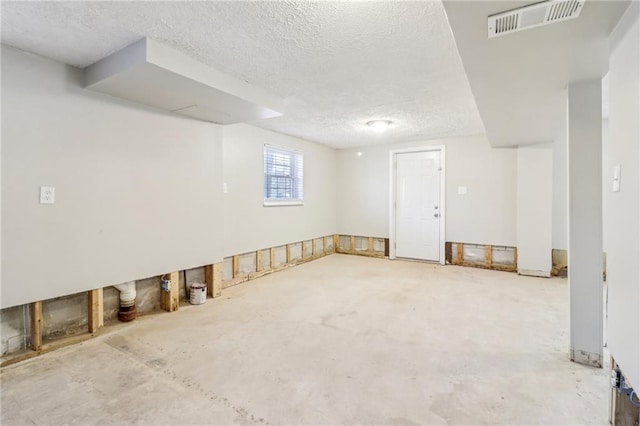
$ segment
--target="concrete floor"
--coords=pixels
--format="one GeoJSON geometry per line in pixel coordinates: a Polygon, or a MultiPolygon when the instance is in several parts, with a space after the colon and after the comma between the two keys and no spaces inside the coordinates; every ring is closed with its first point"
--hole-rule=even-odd
{"type": "Polygon", "coordinates": [[[102,336],[2,370],[1,425],[46,424],[373,424],[555,424],[607,424],[607,371],[580,366],[567,360],[568,334],[567,281],[521,277],[514,274],[459,267],[334,255],[225,290],[222,297],[198,306],[183,307],[176,313],[141,317],[133,323],[106,331],[102,336]]]}

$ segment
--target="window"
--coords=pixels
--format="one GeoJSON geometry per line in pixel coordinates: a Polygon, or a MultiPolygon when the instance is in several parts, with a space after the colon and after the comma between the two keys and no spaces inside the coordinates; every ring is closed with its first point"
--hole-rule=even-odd
{"type": "Polygon", "coordinates": [[[264,145],[264,206],[283,205],[303,205],[303,155],[297,152],[269,145],[264,145]]]}

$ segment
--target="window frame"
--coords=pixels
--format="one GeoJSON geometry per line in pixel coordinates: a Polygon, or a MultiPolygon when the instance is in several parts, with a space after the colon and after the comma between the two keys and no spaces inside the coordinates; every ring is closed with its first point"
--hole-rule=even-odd
{"type": "MultiPolygon", "coordinates": [[[[302,153],[292,149],[269,144],[264,144],[263,149],[263,207],[291,206],[300,206],[304,205],[304,157],[302,153]],[[291,197],[268,197],[267,194],[270,180],[275,178],[280,179],[289,179],[291,182],[291,197]],[[275,155],[289,156],[289,165],[278,165],[281,167],[289,167],[289,174],[268,173],[268,155],[275,155]]],[[[271,167],[277,167],[277,164],[271,167]]]]}

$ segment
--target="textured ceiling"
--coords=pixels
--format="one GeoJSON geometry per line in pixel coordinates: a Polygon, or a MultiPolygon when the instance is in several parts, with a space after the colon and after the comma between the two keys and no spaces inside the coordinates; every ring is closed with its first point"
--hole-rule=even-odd
{"type": "Polygon", "coordinates": [[[411,2],[87,2],[10,2],[2,1],[2,43],[79,67],[85,67],[145,36],[171,45],[194,58],[230,75],[262,88],[285,100],[285,116],[253,123],[258,126],[340,148],[372,144],[474,134],[484,131],[441,1],[411,2]],[[364,123],[373,119],[393,120],[393,126],[384,134],[371,133],[364,123]]]}

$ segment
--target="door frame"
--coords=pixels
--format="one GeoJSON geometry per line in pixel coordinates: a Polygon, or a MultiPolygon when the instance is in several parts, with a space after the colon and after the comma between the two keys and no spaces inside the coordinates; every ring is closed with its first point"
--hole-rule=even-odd
{"type": "Polygon", "coordinates": [[[445,222],[446,218],[445,199],[446,158],[445,155],[446,149],[445,145],[429,145],[425,146],[418,146],[413,148],[395,149],[389,151],[389,180],[390,184],[389,189],[389,259],[396,259],[396,250],[395,246],[396,242],[396,190],[397,186],[396,181],[396,175],[395,160],[397,154],[428,152],[439,151],[441,156],[441,166],[442,170],[440,186],[440,202],[439,206],[440,216],[440,250],[439,263],[445,266],[445,243],[446,239],[445,234],[445,222]]]}

